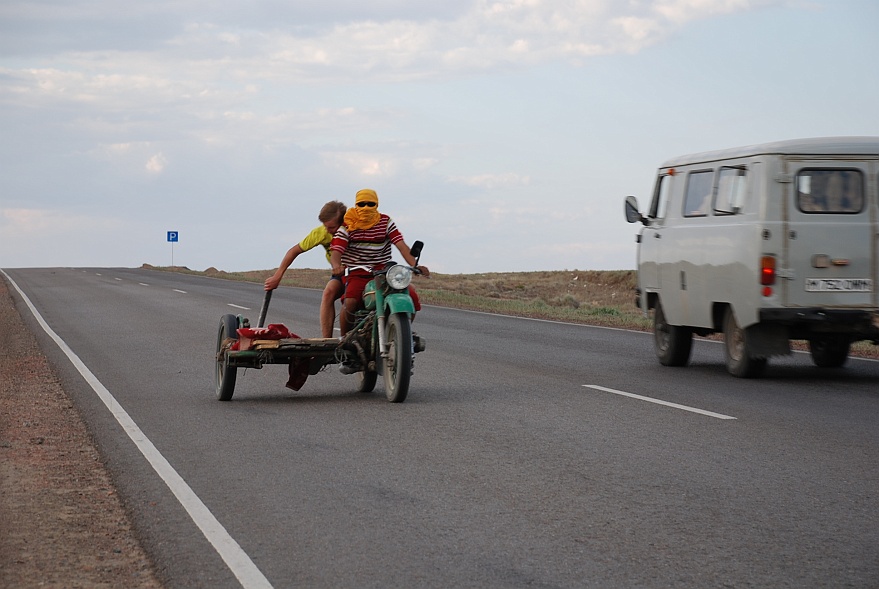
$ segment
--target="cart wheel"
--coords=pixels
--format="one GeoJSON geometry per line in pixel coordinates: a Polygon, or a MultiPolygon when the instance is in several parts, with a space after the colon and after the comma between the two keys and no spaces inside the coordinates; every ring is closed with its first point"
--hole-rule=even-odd
{"type": "Polygon", "coordinates": [[[394,313],[388,317],[385,340],[389,347],[383,373],[387,400],[398,403],[405,401],[408,392],[412,370],[413,350],[413,342],[409,315],[405,313],[394,313]]]}
{"type": "Polygon", "coordinates": [[[238,318],[231,314],[226,314],[221,318],[218,329],[215,380],[217,398],[221,401],[228,401],[232,398],[236,381],[237,368],[229,365],[228,360],[228,339],[238,340],[238,318]]]}
{"type": "Polygon", "coordinates": [[[363,371],[357,373],[358,375],[358,392],[365,393],[371,393],[375,388],[377,381],[377,372],[364,369],[363,371]]]}

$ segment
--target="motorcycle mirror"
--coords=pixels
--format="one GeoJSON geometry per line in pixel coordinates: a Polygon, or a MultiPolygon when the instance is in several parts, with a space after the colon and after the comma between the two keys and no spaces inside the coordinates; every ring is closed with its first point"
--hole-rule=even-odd
{"type": "Polygon", "coordinates": [[[417,261],[420,257],[423,247],[423,242],[419,241],[415,241],[411,247],[410,250],[411,255],[416,258],[417,261]]]}

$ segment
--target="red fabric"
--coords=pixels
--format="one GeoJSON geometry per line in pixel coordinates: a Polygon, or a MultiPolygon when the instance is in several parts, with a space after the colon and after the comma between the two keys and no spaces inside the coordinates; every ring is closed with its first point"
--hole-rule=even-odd
{"type": "Polygon", "coordinates": [[[262,328],[241,328],[237,329],[239,336],[254,339],[279,340],[293,337],[297,337],[290,332],[283,324],[270,324],[266,327],[262,328]]]}
{"type": "Polygon", "coordinates": [[[413,301],[415,312],[422,310],[421,309],[420,299],[413,286],[409,286],[408,291],[413,301]]]}
{"type": "Polygon", "coordinates": [[[239,337],[231,347],[230,350],[249,350],[253,345],[253,340],[261,339],[264,340],[276,340],[300,337],[292,333],[282,324],[271,324],[263,328],[238,328],[237,331],[239,337]]]}
{"type": "Polygon", "coordinates": [[[285,386],[297,392],[304,385],[309,375],[310,358],[293,358],[289,365],[288,371],[289,379],[285,386]]]}

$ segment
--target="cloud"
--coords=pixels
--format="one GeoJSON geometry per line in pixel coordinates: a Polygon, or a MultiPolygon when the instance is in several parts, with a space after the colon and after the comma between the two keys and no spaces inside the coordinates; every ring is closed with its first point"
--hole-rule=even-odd
{"type": "Polygon", "coordinates": [[[460,176],[450,177],[449,182],[491,190],[516,186],[526,186],[530,184],[531,180],[529,176],[512,173],[506,173],[502,174],[484,174],[464,177],[460,176]]]}
{"type": "Polygon", "coordinates": [[[378,143],[360,143],[355,146],[348,144],[333,146],[325,146],[317,148],[320,156],[325,165],[350,177],[359,177],[363,179],[385,179],[404,174],[411,174],[427,173],[438,164],[442,157],[443,150],[439,146],[401,141],[378,143]]]}
{"type": "Polygon", "coordinates": [[[168,162],[167,158],[160,152],[150,157],[146,163],[145,167],[147,171],[154,174],[158,174],[162,172],[165,168],[168,162]]]}
{"type": "Polygon", "coordinates": [[[0,228],[4,235],[29,235],[33,238],[37,238],[39,234],[54,231],[84,230],[88,231],[120,228],[121,224],[117,219],[90,215],[82,215],[72,214],[68,212],[51,209],[6,208],[0,210],[0,228]]]}
{"type": "MultiPolygon", "coordinates": [[[[17,173],[0,178],[0,192],[7,210],[0,212],[0,235],[32,240],[51,234],[55,240],[42,256],[54,265],[75,257],[120,265],[152,261],[165,255],[164,230],[182,230],[197,267],[252,268],[274,265],[284,249],[214,247],[212,240],[226,239],[230,210],[239,210],[243,197],[260,199],[260,221],[280,226],[296,240],[314,218],[299,220],[315,199],[340,198],[362,185],[376,186],[408,234],[431,241],[435,257],[477,264],[470,250],[476,249],[484,267],[523,262],[506,254],[521,231],[545,235],[571,225],[583,228],[584,241],[601,242],[600,231],[619,233],[598,202],[604,202],[636,163],[631,151],[651,151],[668,148],[641,138],[643,129],[627,120],[674,101],[665,122],[688,102],[680,87],[664,94],[642,67],[651,60],[601,60],[580,69],[595,56],[636,53],[671,38],[696,21],[784,2],[732,0],[447,0],[438,4],[395,0],[327,0],[320,2],[162,0],[146,3],[120,3],[109,0],[10,0],[0,3],[0,125],[5,131],[0,150],[3,165],[17,173]],[[426,211],[437,201],[456,206],[455,222],[438,224],[426,211]],[[615,106],[626,106],[625,117],[609,116],[615,106]]],[[[569,264],[569,246],[545,252],[525,266],[569,264]]],[[[678,67],[663,79],[679,81],[686,73],[678,67]]],[[[35,252],[16,252],[19,260],[39,260],[35,252]]],[[[624,247],[633,247],[627,231],[624,247]]]]}
{"type": "MultiPolygon", "coordinates": [[[[592,56],[637,51],[659,41],[691,21],[728,13],[752,10],[781,0],[671,0],[620,2],[609,0],[576,0],[562,3],[545,0],[479,0],[451,3],[446,9],[431,11],[406,10],[400,2],[381,10],[387,3],[366,3],[367,10],[335,13],[350,15],[332,22],[323,14],[298,11],[295,26],[284,26],[279,18],[243,25],[223,10],[199,12],[202,2],[165,3],[149,9],[140,8],[141,16],[156,18],[151,34],[160,41],[142,49],[108,41],[105,48],[57,52],[70,67],[58,67],[88,77],[87,89],[119,92],[121,87],[182,96],[179,86],[190,86],[187,95],[197,95],[199,83],[215,88],[225,85],[222,80],[262,80],[289,83],[340,81],[362,78],[392,80],[417,79],[480,72],[492,68],[524,67],[553,60],[579,61],[592,56]],[[170,81],[171,68],[185,72],[170,81]],[[204,14],[214,14],[216,21],[204,21],[204,14]],[[169,25],[175,16],[183,24],[169,25]]],[[[134,15],[111,9],[116,3],[74,2],[63,11],[68,15],[78,15],[81,22],[96,22],[107,28],[131,28],[134,15]],[[99,17],[98,5],[107,7],[107,13],[99,17]]],[[[15,19],[26,22],[36,18],[23,2],[5,11],[11,20],[7,27],[13,33],[15,19]]],[[[277,11],[277,3],[253,2],[252,16],[277,11]]]]}
{"type": "Polygon", "coordinates": [[[322,153],[323,161],[331,168],[336,169],[348,175],[375,178],[390,177],[398,171],[400,164],[400,160],[390,157],[382,157],[372,153],[360,151],[332,151],[322,153]]]}
{"type": "MultiPolygon", "coordinates": [[[[52,0],[25,2],[13,0],[0,8],[0,33],[44,27],[62,29],[113,28],[152,40],[136,47],[111,39],[83,49],[74,39],[55,53],[28,62],[7,58],[0,69],[0,105],[28,112],[55,111],[62,118],[76,106],[77,118],[65,122],[96,144],[189,140],[195,138],[211,146],[246,146],[269,150],[312,141],[355,136],[385,127],[407,115],[403,112],[364,107],[355,95],[346,101],[344,91],[339,93],[340,104],[304,109],[306,102],[289,100],[314,88],[347,90],[362,82],[367,88],[386,82],[463,78],[491,70],[521,69],[556,60],[577,63],[591,56],[638,51],[672,34],[689,21],[766,5],[772,0],[671,0],[619,2],[608,0],[577,0],[561,3],[544,0],[490,0],[454,1],[441,8],[416,9],[401,0],[359,3],[341,0],[332,1],[323,9],[290,9],[269,1],[209,11],[204,0],[189,0],[132,6],[132,14],[102,0],[59,2],[52,0]],[[285,26],[278,12],[288,11],[296,26],[285,26]],[[148,32],[131,28],[138,17],[151,27],[148,32]],[[334,8],[346,18],[331,20],[334,8]]],[[[384,176],[402,168],[386,158],[325,153],[324,159],[371,176],[384,176]]],[[[437,154],[421,154],[420,169],[430,168],[437,154]]],[[[20,37],[22,45],[41,44],[41,35],[20,37]]],[[[168,161],[153,159],[148,169],[161,172],[168,161]]],[[[20,47],[22,53],[43,49],[20,47]]]]}

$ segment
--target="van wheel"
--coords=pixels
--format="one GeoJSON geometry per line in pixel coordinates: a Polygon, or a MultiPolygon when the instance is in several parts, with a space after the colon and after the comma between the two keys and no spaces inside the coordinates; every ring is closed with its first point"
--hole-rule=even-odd
{"type": "Polygon", "coordinates": [[[657,357],[662,365],[669,366],[686,366],[690,357],[692,345],[692,330],[681,326],[671,326],[666,321],[661,303],[657,300],[654,316],[654,346],[657,357]]]}
{"type": "Polygon", "coordinates": [[[747,332],[738,325],[731,307],[727,307],[724,322],[725,355],[728,372],[736,377],[745,378],[751,378],[759,376],[765,368],[767,363],[767,358],[756,358],[751,356],[747,332]]]}
{"type": "Polygon", "coordinates": [[[810,351],[813,362],[816,366],[823,368],[837,368],[843,366],[847,360],[850,349],[850,341],[845,336],[831,335],[826,336],[811,338],[809,342],[810,351]]]}

